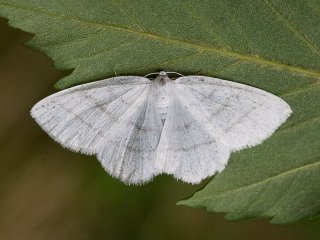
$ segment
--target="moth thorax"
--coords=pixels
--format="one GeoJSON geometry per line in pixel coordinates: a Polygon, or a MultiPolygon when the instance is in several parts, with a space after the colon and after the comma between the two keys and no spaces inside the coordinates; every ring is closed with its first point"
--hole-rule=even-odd
{"type": "Polygon", "coordinates": [[[168,108],[170,99],[169,91],[169,87],[167,83],[167,81],[171,81],[170,80],[167,76],[166,79],[159,78],[159,79],[156,83],[156,105],[162,121],[164,124],[165,118],[166,120],[167,112],[168,108]],[[164,83],[161,81],[165,81],[164,83]]]}

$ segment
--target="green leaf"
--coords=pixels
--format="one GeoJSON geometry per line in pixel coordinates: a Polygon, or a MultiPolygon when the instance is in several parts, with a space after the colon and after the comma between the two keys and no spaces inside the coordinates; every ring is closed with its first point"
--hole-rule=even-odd
{"type": "Polygon", "coordinates": [[[303,218],[316,216],[320,211],[320,79],[320,2],[316,0],[303,1],[295,0],[234,1],[230,0],[205,1],[165,0],[126,1],[92,0],[65,1],[39,0],[28,1],[16,0],[0,0],[0,15],[9,19],[10,25],[35,34],[28,45],[44,53],[54,60],[55,67],[63,69],[74,69],[72,73],[58,82],[55,87],[62,89],[81,83],[118,75],[136,74],[142,75],[162,69],[188,74],[208,75],[244,83],[269,91],[285,99],[293,109],[293,116],[273,136],[259,146],[234,153],[225,171],[213,178],[208,185],[188,199],[179,203],[195,207],[204,207],[210,211],[227,213],[226,218],[233,220],[252,217],[269,217],[273,223],[289,223],[303,218]]]}

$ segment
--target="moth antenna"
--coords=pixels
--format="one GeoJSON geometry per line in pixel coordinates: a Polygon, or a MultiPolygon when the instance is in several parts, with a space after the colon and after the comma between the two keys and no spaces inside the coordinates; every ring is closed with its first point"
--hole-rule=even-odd
{"type": "Polygon", "coordinates": [[[144,76],[145,77],[147,78],[148,76],[153,75],[159,75],[159,72],[153,72],[155,73],[150,73],[144,76]]]}
{"type": "Polygon", "coordinates": [[[182,78],[184,75],[177,72],[167,72],[167,74],[176,74],[181,76],[182,78]]]}

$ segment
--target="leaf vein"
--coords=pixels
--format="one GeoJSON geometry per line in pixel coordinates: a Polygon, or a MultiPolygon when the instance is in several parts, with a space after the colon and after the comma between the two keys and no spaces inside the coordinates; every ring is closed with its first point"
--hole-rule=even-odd
{"type": "MultiPolygon", "coordinates": [[[[187,3],[188,4],[184,4],[185,10],[190,13],[190,14],[193,18],[199,22],[201,22],[203,27],[208,31],[206,32],[213,34],[213,36],[217,37],[218,42],[223,46],[230,48],[230,46],[228,46],[226,42],[222,40],[221,36],[213,29],[215,28],[210,27],[200,14],[196,11],[194,9],[191,5],[187,3]]],[[[212,25],[212,22],[211,23],[212,25]]]]}
{"type": "Polygon", "coordinates": [[[290,30],[296,34],[300,39],[306,43],[306,45],[318,55],[320,55],[320,51],[308,37],[300,31],[299,30],[299,29],[294,26],[292,22],[288,21],[290,20],[284,16],[271,2],[271,0],[264,0],[268,7],[274,12],[276,16],[286,24],[290,30]]]}
{"type": "Polygon", "coordinates": [[[43,44],[39,45],[38,44],[39,48],[46,47],[44,48],[49,48],[53,47],[54,48],[66,46],[72,46],[87,40],[95,40],[100,35],[105,33],[105,30],[101,30],[103,31],[98,31],[97,33],[89,35],[82,38],[74,39],[68,41],[60,42],[52,44],[43,44]]]}
{"type": "Polygon", "coordinates": [[[279,96],[284,97],[292,95],[301,93],[307,91],[313,91],[318,87],[320,87],[320,85],[317,83],[312,83],[308,84],[304,86],[299,87],[294,89],[280,94],[279,96]]]}
{"type": "Polygon", "coordinates": [[[75,62],[81,60],[85,60],[96,57],[102,55],[107,54],[116,50],[132,45],[134,43],[139,41],[141,39],[136,39],[119,45],[118,45],[115,47],[107,49],[102,50],[104,51],[99,51],[94,53],[91,55],[82,57],[74,58],[67,62],[75,62]]]}
{"type": "Polygon", "coordinates": [[[242,59],[237,59],[237,60],[229,64],[226,64],[228,65],[222,67],[213,73],[218,74],[224,72],[224,71],[233,67],[237,65],[242,63],[244,60],[242,59]]]}
{"type": "MultiPolygon", "coordinates": [[[[216,193],[215,196],[220,196],[227,195],[233,192],[237,192],[247,188],[255,187],[255,186],[266,183],[275,179],[283,177],[287,175],[293,174],[300,171],[304,171],[310,168],[316,167],[320,166],[320,159],[319,162],[315,162],[301,166],[296,168],[290,169],[286,171],[268,178],[262,180],[254,183],[253,184],[249,184],[235,189],[231,189],[224,192],[216,193]]],[[[204,195],[200,196],[197,196],[198,200],[200,198],[212,198],[212,195],[204,195]]]]}
{"type": "Polygon", "coordinates": [[[304,121],[299,122],[290,126],[282,128],[279,132],[280,133],[284,133],[288,131],[292,131],[291,130],[296,128],[301,127],[304,125],[309,123],[312,122],[316,121],[320,119],[320,116],[316,116],[316,117],[311,118],[304,121]]]}

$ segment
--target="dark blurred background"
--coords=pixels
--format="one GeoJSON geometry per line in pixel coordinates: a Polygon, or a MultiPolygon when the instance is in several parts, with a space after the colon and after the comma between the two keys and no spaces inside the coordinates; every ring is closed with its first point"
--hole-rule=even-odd
{"type": "Polygon", "coordinates": [[[145,186],[127,186],[107,175],[95,158],[73,153],[61,147],[47,136],[36,124],[30,116],[29,111],[35,103],[46,96],[55,92],[53,86],[56,81],[70,72],[55,69],[51,60],[45,56],[24,46],[23,43],[32,38],[30,34],[8,27],[6,19],[0,19],[0,151],[0,240],[45,240],[120,239],[224,239],[228,240],[245,239],[279,239],[283,240],[320,239],[320,220],[304,221],[293,225],[279,226],[269,224],[267,220],[249,220],[238,222],[229,222],[223,219],[223,214],[208,213],[203,209],[194,209],[174,205],[177,201],[186,197],[205,184],[194,186],[177,181],[169,176],[159,176],[145,186]]]}

